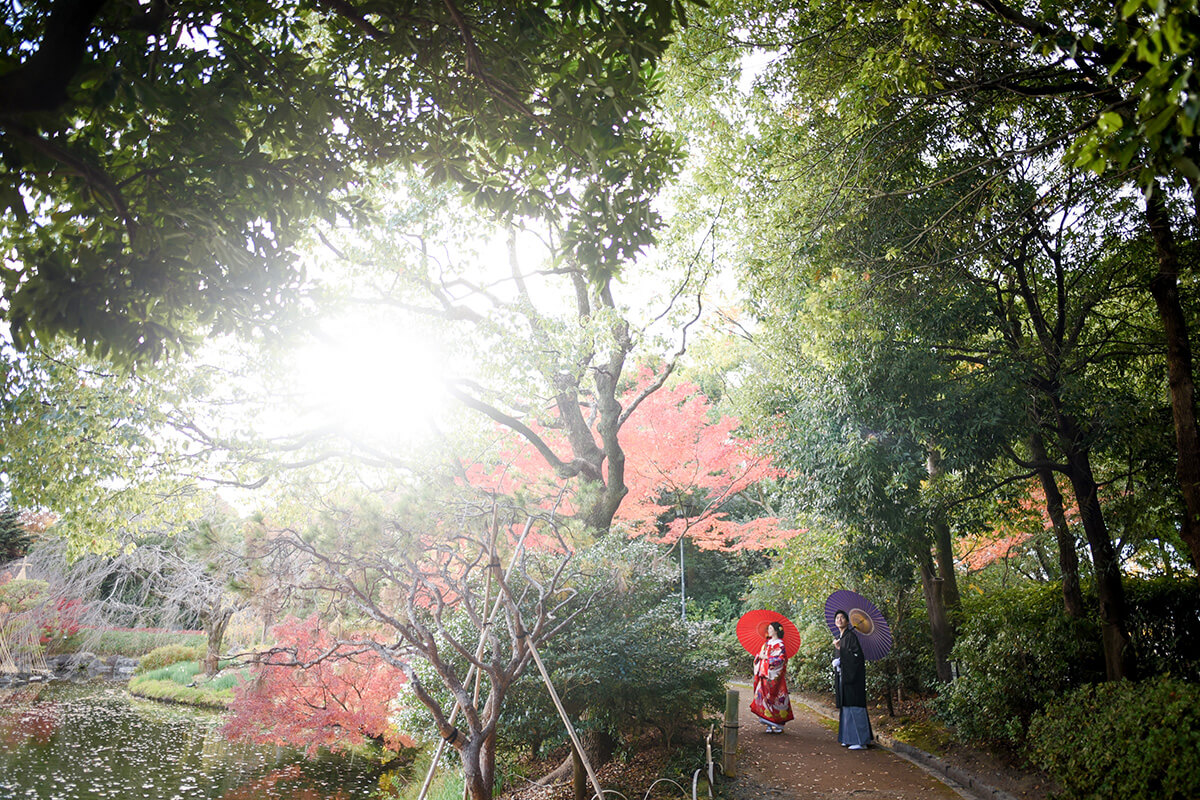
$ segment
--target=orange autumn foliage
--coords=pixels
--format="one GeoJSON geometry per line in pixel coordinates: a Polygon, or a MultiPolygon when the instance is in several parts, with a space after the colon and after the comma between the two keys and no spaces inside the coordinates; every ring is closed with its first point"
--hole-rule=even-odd
{"type": "MultiPolygon", "coordinates": [[[[694,383],[683,381],[650,394],[623,425],[617,436],[625,456],[624,479],[628,492],[614,517],[614,527],[632,537],[644,536],[658,542],[673,543],[687,535],[703,550],[763,549],[776,546],[801,531],[783,529],[776,517],[768,515],[740,523],[729,518],[727,502],[761,482],[781,474],[758,443],[736,437],[739,421],[728,414],[713,420],[713,405],[694,383]]],[[[563,514],[572,514],[576,508],[570,492],[580,487],[568,485],[567,491],[535,448],[525,440],[511,435],[505,437],[493,462],[479,463],[468,470],[468,480],[475,486],[499,493],[518,492],[534,496],[543,507],[555,507],[563,514]]],[[[568,451],[563,436],[554,425],[530,425],[531,429],[558,453],[568,451]]],[[[646,369],[620,400],[626,408],[654,376],[646,369]]]]}
{"type": "Polygon", "coordinates": [[[403,672],[387,664],[375,652],[353,652],[358,648],[340,645],[314,615],[304,620],[291,618],[271,630],[280,648],[293,648],[296,662],[317,662],[303,668],[285,664],[286,659],[276,659],[277,664],[261,663],[255,666],[254,677],[237,688],[231,708],[233,714],[224,727],[226,735],[265,744],[278,744],[305,748],[310,754],[320,747],[340,749],[373,739],[392,749],[412,745],[411,740],[399,734],[387,723],[391,707],[407,680],[403,672]],[[332,651],[332,656],[318,661],[319,657],[332,651]]]}
{"type": "MultiPolygon", "coordinates": [[[[1009,558],[1040,531],[1053,531],[1053,523],[1047,510],[1045,493],[1039,481],[1032,481],[1024,494],[1008,512],[1005,517],[997,521],[991,530],[962,537],[956,542],[957,557],[971,572],[977,571],[1001,559],[1009,558]]],[[[1069,524],[1078,519],[1077,506],[1069,505],[1065,510],[1069,524]]]]}

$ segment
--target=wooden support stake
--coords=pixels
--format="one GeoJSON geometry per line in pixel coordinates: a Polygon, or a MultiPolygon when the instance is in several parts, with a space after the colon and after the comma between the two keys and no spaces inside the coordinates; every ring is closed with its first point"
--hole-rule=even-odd
{"type": "MultiPolygon", "coordinates": [[[[595,800],[604,800],[604,793],[590,762],[584,754],[582,744],[552,683],[548,672],[533,641],[527,641],[526,643],[542,677],[546,689],[557,709],[573,747],[573,752],[582,760],[584,768],[594,791],[595,800]]],[[[516,621],[522,627],[519,612],[516,621]]]]}
{"type": "MultiPolygon", "coordinates": [[[[438,744],[418,796],[418,800],[425,800],[446,745],[445,739],[439,738],[438,744]]],[[[475,655],[476,662],[481,659],[486,643],[486,628],[494,623],[502,604],[502,596],[498,593],[480,636],[475,655]]],[[[511,576],[524,542],[532,528],[534,519],[530,516],[527,520],[505,574],[505,581],[511,576]]],[[[449,718],[449,723],[453,725],[461,706],[456,699],[449,718]]],[[[466,678],[467,683],[471,682],[477,668],[473,663],[468,670],[466,678]]],[[[492,555],[495,555],[495,527],[493,523],[493,537],[489,547],[492,555]]],[[[491,571],[488,571],[488,595],[490,595],[491,571]]],[[[476,699],[480,682],[476,681],[476,699]]],[[[464,780],[464,794],[467,788],[464,780]]]]}
{"type": "Polygon", "coordinates": [[[724,729],[722,771],[726,777],[736,777],[736,752],[738,741],[740,694],[737,690],[727,690],[724,729]]]}
{"type": "Polygon", "coordinates": [[[588,778],[581,755],[573,745],[571,749],[572,759],[572,772],[573,792],[574,800],[587,800],[587,792],[588,778]]]}

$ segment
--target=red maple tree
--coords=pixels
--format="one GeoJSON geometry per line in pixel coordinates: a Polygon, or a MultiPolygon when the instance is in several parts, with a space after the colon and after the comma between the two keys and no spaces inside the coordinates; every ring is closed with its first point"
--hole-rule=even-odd
{"type": "MultiPolygon", "coordinates": [[[[976,572],[1001,559],[1006,559],[1023,552],[1023,546],[1040,531],[1049,531],[1053,529],[1053,522],[1047,509],[1045,492],[1037,481],[1030,481],[1024,495],[1016,499],[1001,518],[995,521],[990,529],[961,537],[956,543],[957,557],[966,567],[969,572],[976,572]]],[[[1073,502],[1066,510],[1068,522],[1078,521],[1078,507],[1073,502]]]]}
{"type": "MultiPolygon", "coordinates": [[[[704,550],[762,549],[775,546],[800,532],[782,528],[777,517],[769,513],[741,523],[730,518],[728,501],[780,473],[759,443],[738,437],[739,419],[728,415],[716,416],[711,402],[694,382],[681,381],[648,394],[617,433],[625,459],[623,476],[628,492],[614,516],[614,527],[632,537],[643,536],[664,543],[674,543],[686,535],[704,550]]],[[[540,453],[524,439],[508,435],[500,440],[496,457],[487,463],[478,463],[466,472],[469,483],[499,493],[519,492],[540,495],[543,506],[555,505],[564,514],[574,513],[570,482],[567,491],[540,453]]],[[[567,451],[565,437],[554,422],[528,425],[548,445],[567,451]]],[[[629,404],[655,378],[645,369],[622,396],[622,403],[629,404]]]]}
{"type": "MultiPolygon", "coordinates": [[[[231,717],[224,727],[226,735],[265,744],[281,744],[304,748],[311,755],[318,747],[340,749],[372,740],[392,749],[412,745],[412,741],[395,731],[387,722],[391,708],[407,679],[403,673],[384,663],[376,653],[362,647],[339,642],[313,615],[303,620],[291,618],[271,629],[277,645],[255,665],[253,678],[236,688],[231,717]]],[[[349,638],[362,640],[362,633],[349,638]]]]}

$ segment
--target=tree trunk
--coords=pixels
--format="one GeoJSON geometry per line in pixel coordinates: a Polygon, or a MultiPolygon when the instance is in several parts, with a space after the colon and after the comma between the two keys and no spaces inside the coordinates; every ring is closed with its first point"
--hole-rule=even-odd
{"type": "Polygon", "coordinates": [[[1082,443],[1081,433],[1077,424],[1071,416],[1057,408],[1061,444],[1071,470],[1069,474],[1093,561],[1102,625],[1102,641],[1108,681],[1132,677],[1131,653],[1128,647],[1129,636],[1126,627],[1126,609],[1123,585],[1115,550],[1104,520],[1098,496],[1098,487],[1092,472],[1088,450],[1082,443]]]}
{"type": "Polygon", "coordinates": [[[213,614],[202,617],[207,639],[207,648],[204,666],[205,675],[211,677],[219,671],[219,661],[224,633],[233,614],[233,609],[225,609],[213,614]]]}
{"type": "MultiPolygon", "coordinates": [[[[934,550],[937,560],[937,574],[942,580],[942,603],[949,609],[960,608],[962,601],[959,592],[959,578],[954,569],[954,541],[950,533],[950,527],[943,512],[938,509],[932,525],[934,532],[934,550]]],[[[934,447],[929,447],[925,457],[925,471],[929,474],[930,480],[935,480],[947,472],[942,467],[942,454],[934,447]]],[[[954,625],[949,625],[950,643],[954,641],[954,625]]]]}
{"type": "Polygon", "coordinates": [[[493,784],[491,780],[485,778],[481,758],[483,754],[482,741],[477,737],[472,737],[458,750],[461,759],[464,782],[464,788],[470,800],[492,800],[493,794],[493,784]]]}
{"type": "MultiPolygon", "coordinates": [[[[960,594],[957,584],[951,530],[943,514],[939,509],[932,525],[934,536],[937,567],[939,576],[942,580],[942,596],[945,607],[949,609],[958,609],[961,604],[960,594]]],[[[927,472],[932,481],[944,475],[940,453],[931,446],[927,451],[927,472]]]]}
{"type": "MultiPolygon", "coordinates": [[[[580,733],[584,751],[590,762],[596,767],[604,766],[612,757],[617,743],[607,733],[597,730],[587,730],[580,733]]],[[[536,785],[542,786],[551,785],[564,781],[573,773],[573,754],[569,754],[565,760],[553,770],[535,781],[536,785]]]]}
{"type": "Polygon", "coordinates": [[[574,800],[586,800],[587,796],[588,784],[587,775],[585,770],[583,761],[577,749],[572,745],[571,753],[572,757],[572,783],[574,800]]]}
{"type": "Polygon", "coordinates": [[[1155,185],[1146,202],[1146,218],[1155,243],[1159,267],[1158,272],[1150,282],[1149,289],[1155,301],[1165,336],[1168,383],[1172,406],[1177,448],[1177,474],[1185,510],[1180,534],[1189,548],[1193,565],[1200,567],[1200,426],[1197,422],[1192,358],[1187,322],[1180,302],[1178,285],[1179,259],[1167,210],[1159,187],[1155,185]]]}
{"type": "MultiPolygon", "coordinates": [[[[961,600],[957,582],[951,532],[949,526],[942,518],[932,524],[935,540],[936,563],[938,571],[938,576],[942,581],[942,594],[945,607],[949,610],[955,610],[961,607],[961,600]]],[[[954,629],[951,625],[952,634],[954,629]]]]}
{"type": "Polygon", "coordinates": [[[948,683],[952,680],[949,656],[953,643],[953,636],[946,614],[943,596],[944,581],[935,575],[933,560],[929,553],[917,554],[920,560],[919,567],[929,618],[930,629],[934,652],[936,672],[939,682],[948,683]]]}
{"type": "Polygon", "coordinates": [[[1065,517],[1064,500],[1049,464],[1049,459],[1041,432],[1036,428],[1030,436],[1029,445],[1033,460],[1038,464],[1037,471],[1044,493],[1047,512],[1050,517],[1057,544],[1064,608],[1067,616],[1076,619],[1082,618],[1084,611],[1084,604],[1080,586],[1078,556],[1075,549],[1075,536],[1071,533],[1065,517]]]}

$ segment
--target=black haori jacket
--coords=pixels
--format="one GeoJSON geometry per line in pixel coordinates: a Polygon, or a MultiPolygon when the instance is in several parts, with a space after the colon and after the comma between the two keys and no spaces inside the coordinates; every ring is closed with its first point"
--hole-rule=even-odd
{"type": "Polygon", "coordinates": [[[865,659],[861,644],[854,629],[847,629],[841,638],[841,646],[839,650],[840,666],[836,673],[835,682],[836,705],[840,708],[844,706],[857,707],[866,707],[865,659]]]}

